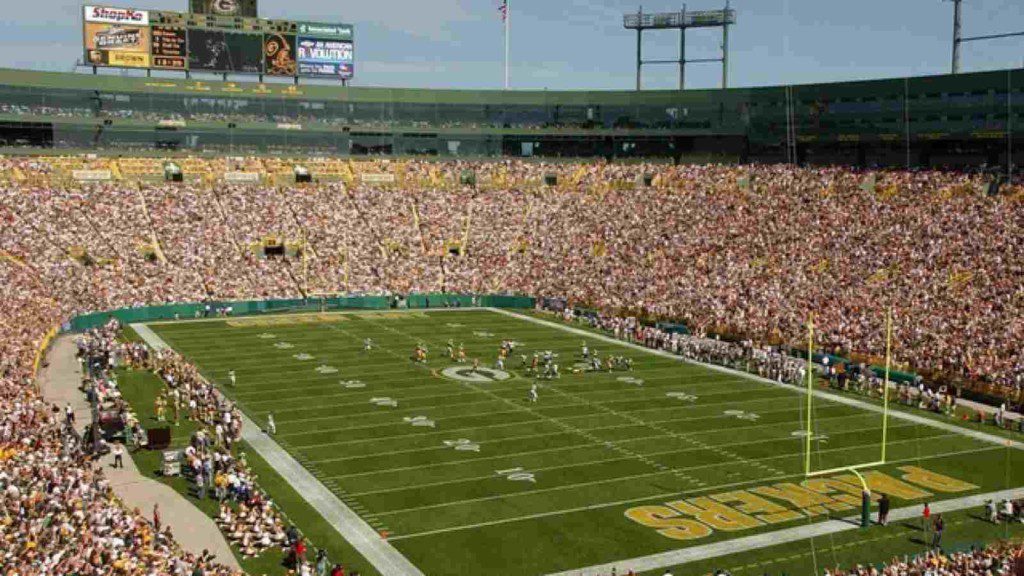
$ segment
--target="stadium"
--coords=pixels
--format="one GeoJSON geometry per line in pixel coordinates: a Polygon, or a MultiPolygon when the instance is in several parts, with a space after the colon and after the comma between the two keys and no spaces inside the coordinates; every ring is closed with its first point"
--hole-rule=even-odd
{"type": "Polygon", "coordinates": [[[539,575],[544,576],[1023,575],[1024,562],[1024,190],[1014,126],[1024,124],[1024,68],[961,71],[963,44],[1017,39],[1024,33],[963,34],[961,0],[953,0],[953,63],[949,74],[729,88],[730,52],[752,5],[666,12],[622,11],[626,42],[636,41],[635,89],[517,89],[510,84],[511,22],[535,7],[502,1],[490,15],[504,31],[504,89],[362,86],[363,20],[263,17],[256,0],[190,0],[185,7],[72,5],[82,37],[74,72],[0,67],[0,539],[4,575],[539,575]],[[678,66],[678,89],[644,89],[644,66],[678,66]],[[721,66],[721,85],[691,89],[687,65],[721,66]],[[654,37],[681,41],[670,61],[644,56],[654,37]],[[721,51],[687,49],[711,35],[721,51]]]}

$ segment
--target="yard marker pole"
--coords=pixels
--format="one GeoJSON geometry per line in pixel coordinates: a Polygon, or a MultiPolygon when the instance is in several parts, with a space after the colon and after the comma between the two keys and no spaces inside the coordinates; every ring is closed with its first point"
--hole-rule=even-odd
{"type": "Polygon", "coordinates": [[[805,439],[805,475],[809,475],[811,470],[811,456],[812,436],[813,432],[811,419],[812,415],[813,381],[813,335],[814,327],[812,314],[808,319],[807,383],[806,422],[807,429],[805,439]]]}
{"type": "Polygon", "coordinates": [[[883,399],[883,420],[882,435],[881,460],[883,464],[886,460],[887,448],[887,435],[889,404],[889,390],[890,374],[892,333],[893,327],[892,308],[890,307],[887,313],[886,340],[886,356],[883,399]]]}

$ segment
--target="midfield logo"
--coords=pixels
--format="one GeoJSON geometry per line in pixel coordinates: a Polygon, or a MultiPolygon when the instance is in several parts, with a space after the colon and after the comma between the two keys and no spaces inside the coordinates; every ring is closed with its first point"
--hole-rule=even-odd
{"type": "Polygon", "coordinates": [[[474,369],[466,366],[453,366],[443,370],[441,374],[450,379],[464,382],[481,383],[495,382],[507,380],[513,375],[505,371],[491,368],[486,368],[482,367],[474,369]]]}

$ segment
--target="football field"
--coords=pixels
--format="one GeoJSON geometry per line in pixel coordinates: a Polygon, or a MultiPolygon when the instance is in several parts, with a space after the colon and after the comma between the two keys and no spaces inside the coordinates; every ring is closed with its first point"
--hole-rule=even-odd
{"type": "MultiPolygon", "coordinates": [[[[492,310],[436,310],[283,315],[148,324],[149,328],[171,347],[188,357],[256,422],[264,423],[271,412],[278,428],[275,440],[375,531],[387,533],[389,543],[426,574],[551,574],[813,524],[858,513],[861,483],[852,473],[840,472],[811,480],[804,477],[806,397],[795,389],[661,355],[518,314],[492,310]],[[548,352],[559,367],[559,378],[538,378],[530,369],[535,354],[548,352]],[[516,343],[502,369],[495,366],[503,340],[516,343]],[[453,361],[445,354],[448,343],[464,347],[466,362],[453,361]],[[598,371],[583,353],[583,347],[602,360],[598,371]],[[413,360],[418,345],[427,350],[425,363],[413,360]],[[608,369],[607,357],[631,359],[608,369]]],[[[1023,452],[927,418],[910,419],[896,411],[888,429],[887,463],[863,473],[876,496],[884,491],[898,508],[1024,486],[1023,452]]],[[[816,398],[813,405],[812,468],[820,470],[879,460],[883,416],[871,405],[816,398]]]]}

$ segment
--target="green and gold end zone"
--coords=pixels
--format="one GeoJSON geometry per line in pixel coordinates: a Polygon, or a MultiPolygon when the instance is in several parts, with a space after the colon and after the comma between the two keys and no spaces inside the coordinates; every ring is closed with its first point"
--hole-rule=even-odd
{"type": "MultiPolygon", "coordinates": [[[[312,321],[289,316],[152,324],[153,332],[193,361],[258,423],[273,413],[280,443],[373,528],[386,533],[391,544],[427,574],[551,574],[812,524],[856,514],[861,492],[859,480],[850,473],[804,478],[804,398],[797,390],[695,365],[494,310],[448,310],[311,315],[312,321]],[[528,370],[534,354],[548,351],[560,368],[560,378],[535,380],[528,370]],[[592,354],[631,358],[633,367],[591,370],[582,354],[584,343],[592,354]],[[447,356],[448,344],[465,347],[466,363],[456,363],[447,356]],[[518,343],[501,368],[497,361],[502,341],[518,343]],[[412,361],[417,345],[427,348],[426,362],[412,361]],[[539,384],[536,403],[528,395],[533,383],[539,384]],[[227,384],[233,369],[238,384],[227,384]]],[[[888,464],[863,472],[876,497],[885,492],[897,509],[1024,486],[1024,457],[1015,447],[904,419],[895,411],[888,430],[888,464]]],[[[923,550],[922,536],[915,526],[896,523],[750,551],[739,549],[688,564],[676,574],[700,574],[717,567],[752,573],[805,573],[838,561],[879,561],[923,550]]],[[[814,468],[829,469],[878,458],[882,415],[864,408],[820,399],[814,404],[814,468]]],[[[974,544],[1013,532],[987,524],[976,509],[951,514],[946,543],[974,544]]]]}

